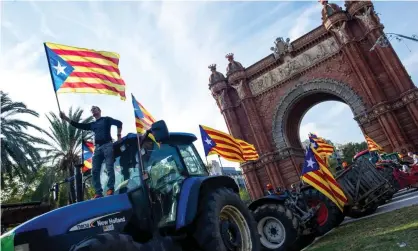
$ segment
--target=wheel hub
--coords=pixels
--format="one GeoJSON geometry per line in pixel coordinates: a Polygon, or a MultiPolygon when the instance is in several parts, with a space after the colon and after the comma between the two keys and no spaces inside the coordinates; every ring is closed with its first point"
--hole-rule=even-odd
{"type": "Polygon", "coordinates": [[[228,220],[223,220],[220,222],[220,226],[222,239],[228,251],[229,250],[235,250],[240,247],[241,247],[241,235],[238,227],[235,223],[228,220]]]}
{"type": "Polygon", "coordinates": [[[278,243],[283,239],[283,232],[281,231],[281,227],[277,222],[273,221],[268,221],[265,226],[264,229],[265,235],[267,239],[271,242],[278,243]]]}
{"type": "Polygon", "coordinates": [[[281,221],[275,218],[276,217],[267,216],[258,221],[257,226],[257,230],[260,236],[261,244],[265,247],[270,250],[274,250],[278,249],[283,246],[286,240],[286,230],[284,226],[281,221]]]}

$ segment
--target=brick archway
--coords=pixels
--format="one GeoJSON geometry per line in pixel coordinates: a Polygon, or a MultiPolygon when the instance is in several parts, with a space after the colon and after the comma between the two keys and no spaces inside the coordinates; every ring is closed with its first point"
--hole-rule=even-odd
{"type": "Polygon", "coordinates": [[[297,84],[284,95],[275,109],[272,127],[273,137],[274,144],[279,151],[291,147],[298,147],[299,139],[299,126],[304,114],[313,106],[321,102],[330,100],[339,101],[347,104],[351,109],[354,115],[357,116],[364,114],[366,111],[366,107],[361,97],[351,88],[348,85],[336,80],[323,78],[319,78],[303,83],[297,84]],[[296,127],[293,125],[299,125],[296,127]]]}
{"type": "Polygon", "coordinates": [[[322,11],[323,24],[292,42],[288,39],[278,38],[274,41],[273,53],[249,66],[245,67],[235,60],[232,53],[227,55],[228,61],[226,76],[217,70],[215,65],[210,66],[212,73],[209,79],[209,88],[224,118],[231,135],[255,145],[260,157],[257,161],[241,164],[251,196],[255,198],[263,196],[264,187],[268,183],[278,186],[289,186],[300,179],[300,168],[304,160],[304,154],[299,137],[299,125],[304,114],[312,106],[323,101],[332,100],[346,103],[351,109],[362,132],[368,135],[388,152],[397,151],[418,150],[418,90],[392,47],[377,47],[372,51],[370,50],[378,38],[384,34],[383,27],[371,1],[345,1],[345,10],[334,4],[327,4],[322,11]]]}

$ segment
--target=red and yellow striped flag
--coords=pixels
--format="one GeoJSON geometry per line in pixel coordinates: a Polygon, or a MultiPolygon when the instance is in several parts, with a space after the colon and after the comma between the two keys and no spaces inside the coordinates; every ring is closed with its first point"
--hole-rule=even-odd
{"type": "Polygon", "coordinates": [[[206,156],[216,154],[230,161],[235,162],[243,162],[251,160],[258,160],[258,154],[256,151],[254,146],[242,140],[234,138],[230,135],[220,131],[214,129],[209,127],[200,125],[200,130],[203,144],[206,156]]]}
{"type": "Polygon", "coordinates": [[[249,143],[239,139],[236,139],[236,140],[239,144],[242,150],[244,160],[248,161],[251,160],[256,160],[260,157],[259,156],[254,146],[255,145],[249,144],[249,143]]]}
{"type": "Polygon", "coordinates": [[[334,152],[334,146],[326,142],[326,140],[317,136],[316,134],[311,133],[308,135],[309,137],[310,142],[316,150],[317,153],[322,156],[331,156],[334,152]]]}
{"type": "Polygon", "coordinates": [[[384,152],[383,148],[376,143],[376,142],[372,140],[369,136],[365,135],[365,137],[368,147],[369,151],[371,152],[373,151],[384,152]]]}
{"type": "Polygon", "coordinates": [[[82,143],[82,152],[83,150],[82,156],[84,167],[83,165],[82,172],[84,173],[91,169],[92,169],[92,159],[95,147],[93,142],[83,140],[82,143]]]}
{"type": "MultiPolygon", "coordinates": [[[[137,101],[133,94],[131,94],[132,98],[132,102],[134,110],[135,120],[136,126],[136,130],[138,134],[143,135],[145,134],[147,130],[149,130],[154,122],[156,121],[152,115],[146,110],[142,104],[137,101]]],[[[158,141],[157,143],[154,136],[151,133],[147,136],[150,138],[156,143],[159,145],[158,141]]]]}
{"type": "Polygon", "coordinates": [[[305,157],[305,162],[302,171],[302,180],[313,187],[319,191],[327,197],[336,204],[338,208],[342,211],[344,206],[348,201],[343,191],[340,186],[337,182],[332,174],[326,166],[324,160],[320,156],[313,146],[309,146],[307,150],[305,157]]]}
{"type": "Polygon", "coordinates": [[[118,66],[119,62],[119,54],[105,51],[99,51],[45,42],[44,44],[54,88],[55,92],[60,93],[93,93],[120,96],[121,100],[126,100],[125,89],[125,84],[120,75],[120,71],[118,66]]]}

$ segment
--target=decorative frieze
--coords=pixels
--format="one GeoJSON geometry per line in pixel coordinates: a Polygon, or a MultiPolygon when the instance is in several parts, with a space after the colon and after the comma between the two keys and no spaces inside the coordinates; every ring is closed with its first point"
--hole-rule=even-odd
{"type": "Polygon", "coordinates": [[[287,57],[285,58],[285,62],[281,65],[264,74],[253,80],[249,83],[250,89],[253,95],[256,95],[267,90],[298,73],[305,70],[338,52],[339,48],[336,42],[335,38],[331,37],[323,41],[317,45],[300,54],[293,58],[287,57]]]}

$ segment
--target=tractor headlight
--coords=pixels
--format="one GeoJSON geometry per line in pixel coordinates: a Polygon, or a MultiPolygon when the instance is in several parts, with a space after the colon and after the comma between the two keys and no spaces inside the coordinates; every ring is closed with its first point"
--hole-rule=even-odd
{"type": "Polygon", "coordinates": [[[31,250],[29,248],[29,244],[20,244],[22,245],[15,246],[15,247],[14,251],[27,251],[31,250]]]}

